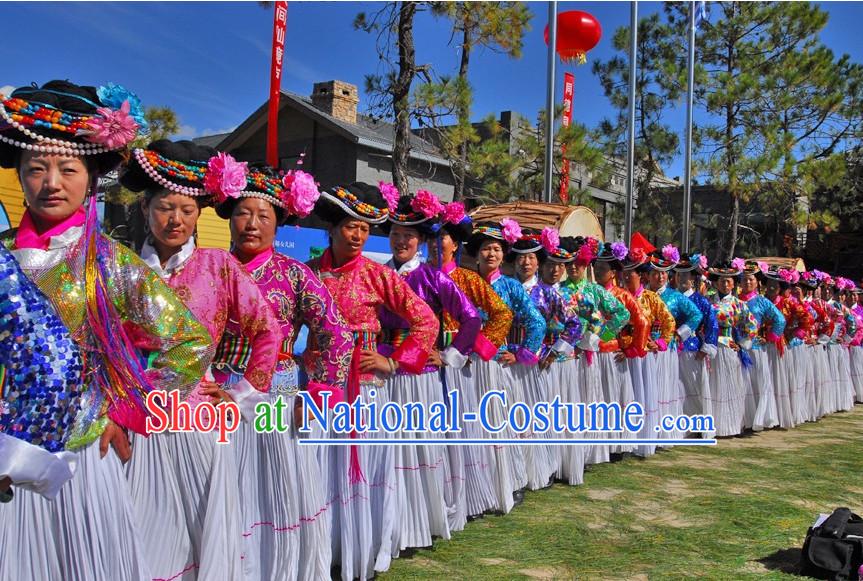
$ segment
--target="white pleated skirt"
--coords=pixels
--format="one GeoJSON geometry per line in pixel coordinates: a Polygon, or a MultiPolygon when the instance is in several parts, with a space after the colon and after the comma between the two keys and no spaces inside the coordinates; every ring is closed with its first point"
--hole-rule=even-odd
{"type": "MultiPolygon", "coordinates": [[[[601,363],[597,353],[592,353],[592,361],[588,362],[586,352],[576,359],[577,374],[581,401],[587,404],[604,401],[603,385],[604,381],[601,363]]],[[[593,445],[586,448],[584,460],[586,464],[596,464],[610,462],[610,445],[593,445]]],[[[608,434],[595,433],[585,433],[581,437],[587,439],[606,439],[608,434]]]]}
{"type": "MultiPolygon", "coordinates": [[[[455,531],[463,529],[467,516],[477,516],[489,511],[499,510],[495,489],[497,473],[493,446],[448,446],[450,471],[445,486],[446,498],[449,515],[450,530],[455,531]],[[458,470],[458,460],[462,462],[462,469],[458,470]]],[[[446,368],[449,390],[458,391],[462,414],[479,412],[479,391],[478,382],[487,382],[490,375],[488,366],[496,363],[483,361],[473,353],[470,357],[470,364],[459,370],[446,368]]],[[[463,422],[460,434],[448,433],[449,438],[478,439],[489,439],[478,422],[463,422]]]]}
{"type": "Polygon", "coordinates": [[[53,501],[33,492],[15,487],[12,502],[0,504],[0,580],[39,580],[118,579],[138,581],[149,581],[153,578],[124,468],[112,448],[104,458],[100,458],[98,441],[77,452],[77,468],[73,478],[62,487],[53,501]]]}
{"type": "MultiPolygon", "coordinates": [[[[398,555],[398,549],[394,547],[394,531],[398,516],[398,485],[395,473],[396,446],[377,445],[355,447],[363,477],[360,481],[351,483],[350,470],[351,446],[330,446],[318,451],[322,466],[329,466],[330,472],[325,479],[331,504],[329,508],[332,526],[332,563],[341,565],[341,578],[346,581],[358,578],[363,580],[372,578],[375,573],[388,570],[393,557],[398,555]]],[[[387,387],[370,382],[360,384],[364,403],[374,402],[380,407],[390,402],[387,387]],[[375,390],[375,398],[370,397],[371,390],[375,390]]],[[[387,434],[377,433],[369,437],[384,438],[387,434]]]]}
{"type": "MultiPolygon", "coordinates": [[[[537,365],[531,366],[517,364],[505,367],[510,385],[518,385],[522,387],[523,402],[531,409],[539,402],[548,402],[550,390],[550,371],[540,369],[537,365]]],[[[557,469],[557,460],[556,455],[551,446],[535,445],[529,445],[522,448],[525,469],[526,485],[531,490],[538,490],[547,486],[557,469]]],[[[534,434],[529,431],[519,435],[520,438],[547,438],[548,434],[534,434]]],[[[525,421],[523,414],[517,414],[518,421],[525,421]]]]}
{"type": "Polygon", "coordinates": [[[217,444],[217,432],[161,433],[145,438],[137,435],[133,439],[133,456],[128,466],[127,475],[133,499],[136,517],[142,533],[142,544],[155,579],[244,579],[244,570],[241,516],[241,491],[236,490],[239,476],[235,452],[242,438],[237,430],[228,444],[217,444]]]}
{"type": "Polygon", "coordinates": [[[744,418],[744,428],[760,431],[774,427],[779,424],[778,417],[777,404],[770,362],[766,351],[762,349],[751,349],[748,353],[753,363],[751,367],[743,370],[746,387],[746,392],[744,418]]]}
{"type": "Polygon", "coordinates": [[[805,387],[801,388],[797,387],[805,384],[807,373],[807,365],[808,361],[803,355],[804,351],[786,346],[781,357],[775,345],[768,345],[766,351],[771,371],[776,403],[777,419],[779,427],[786,429],[794,428],[797,423],[797,414],[794,408],[795,389],[805,394],[805,387]]]}
{"type": "Polygon", "coordinates": [[[710,359],[706,358],[698,359],[698,351],[684,351],[679,353],[679,366],[680,378],[685,390],[685,396],[683,408],[683,413],[687,415],[713,415],[709,376],[710,359]]]}
{"type": "Polygon", "coordinates": [[[830,367],[832,374],[831,378],[834,395],[834,400],[833,411],[847,411],[853,408],[855,395],[853,383],[851,381],[850,356],[848,347],[838,344],[830,344],[828,348],[830,367]]]}
{"type": "MultiPolygon", "coordinates": [[[[445,475],[447,471],[448,455],[445,446],[401,445],[395,448],[395,470],[397,486],[397,517],[393,541],[399,551],[410,548],[431,546],[433,536],[449,539],[448,511],[445,499],[445,475]]],[[[404,406],[411,403],[421,404],[428,414],[433,403],[444,403],[440,373],[430,372],[416,375],[398,374],[389,378],[384,387],[392,401],[404,406]]],[[[393,436],[400,439],[445,438],[443,434],[400,432],[393,436]]]]}
{"type": "MultiPolygon", "coordinates": [[[[491,473],[494,478],[494,492],[496,500],[496,512],[505,514],[511,511],[514,504],[513,491],[520,488],[513,477],[520,469],[522,475],[524,470],[523,455],[517,454],[519,446],[508,446],[491,444],[493,466],[491,473]],[[521,459],[520,468],[515,468],[513,464],[517,458],[521,459]]],[[[475,372],[475,383],[478,403],[489,391],[503,390],[511,401],[508,377],[504,367],[494,359],[488,362],[477,361],[475,372]]],[[[489,400],[486,411],[490,424],[495,425],[508,424],[506,410],[497,397],[489,400]]],[[[516,437],[511,430],[506,429],[498,433],[491,434],[481,430],[481,437],[492,439],[511,439],[516,437]]]]}
{"type": "MultiPolygon", "coordinates": [[[[656,367],[657,359],[655,353],[649,353],[645,356],[633,358],[627,360],[634,391],[635,400],[641,404],[644,411],[643,426],[637,437],[641,439],[656,439],[657,433],[654,428],[658,425],[659,417],[658,391],[656,385],[658,375],[656,367]]],[[[651,444],[638,445],[634,453],[644,458],[655,454],[656,445],[651,444]]]]}
{"type": "MultiPolygon", "coordinates": [[[[582,394],[579,383],[580,379],[579,359],[569,359],[553,362],[548,371],[550,389],[549,394],[551,399],[559,398],[560,403],[583,403],[582,394]]],[[[583,479],[586,454],[588,449],[580,445],[562,445],[551,448],[558,463],[557,478],[572,485],[579,485],[583,483],[583,479]]],[[[569,439],[584,438],[583,434],[565,432],[560,434],[548,434],[551,438],[569,439]]]]}
{"type": "MultiPolygon", "coordinates": [[[[659,380],[657,384],[658,394],[659,413],[660,417],[669,416],[678,416],[682,414],[685,398],[685,389],[680,378],[678,351],[674,348],[673,342],[665,352],[659,352],[654,355],[657,359],[657,369],[659,380]]],[[[663,439],[681,439],[686,435],[677,429],[669,432],[661,432],[657,435],[663,439]]]]}
{"type": "MultiPolygon", "coordinates": [[[[616,353],[607,352],[596,354],[601,370],[603,397],[605,402],[616,403],[620,406],[621,413],[635,399],[632,381],[627,363],[625,359],[619,362],[615,360],[616,353]]],[[[623,445],[610,446],[610,453],[632,452],[635,446],[623,445]]],[[[608,433],[607,438],[627,439],[636,437],[636,434],[622,433],[608,433]]]]}
{"type": "Polygon", "coordinates": [[[710,376],[710,387],[716,432],[716,436],[721,437],[733,436],[741,433],[744,424],[745,402],[747,386],[747,382],[742,370],[742,365],[737,352],[729,347],[719,344],[717,356],[711,361],[710,376]]]}
{"type": "Polygon", "coordinates": [[[816,401],[817,418],[821,418],[828,414],[833,412],[835,405],[835,386],[832,378],[833,374],[830,364],[830,354],[827,346],[820,344],[815,344],[813,348],[815,397],[816,401]]]}

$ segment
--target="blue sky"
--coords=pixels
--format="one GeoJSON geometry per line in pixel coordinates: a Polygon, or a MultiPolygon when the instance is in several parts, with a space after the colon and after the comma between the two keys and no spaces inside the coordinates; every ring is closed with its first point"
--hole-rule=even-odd
{"type": "MultiPolygon", "coordinates": [[[[145,104],[171,106],[180,116],[183,138],[221,132],[237,126],[268,97],[272,13],[253,2],[91,3],[87,2],[0,3],[0,21],[5,23],[2,40],[4,58],[0,86],[19,86],[63,77],[84,84],[121,83],[138,94],[145,104]]],[[[353,17],[360,11],[372,12],[380,6],[374,2],[289,2],[283,89],[309,95],[313,82],[340,79],[360,86],[360,110],[368,102],[362,91],[364,74],[375,72],[378,61],[373,36],[352,29],[353,17]]],[[[512,60],[488,50],[473,55],[470,80],[475,89],[474,118],[514,109],[532,119],[545,102],[546,52],[543,35],[548,9],[544,1],[528,4],[534,15],[521,60],[512,60]]],[[[863,45],[858,40],[863,7],[861,2],[824,2],[820,4],[831,16],[821,38],[836,54],[849,53],[855,61],[863,62],[863,45]]],[[[429,63],[442,72],[454,71],[459,57],[456,48],[447,46],[449,31],[446,22],[421,13],[417,18],[415,32],[418,63],[429,63]]],[[[558,11],[581,9],[594,15],[602,25],[603,37],[588,58],[605,60],[612,54],[611,39],[616,28],[629,24],[630,2],[559,2],[558,11]]],[[[568,68],[576,74],[574,118],[590,127],[612,112],[589,65],[568,68]]],[[[640,16],[661,10],[662,2],[638,2],[640,16]]],[[[667,121],[683,130],[683,104],[667,121]]],[[[670,176],[682,175],[682,159],[665,169],[670,176]]],[[[557,100],[561,94],[562,66],[558,63],[557,100]]]]}

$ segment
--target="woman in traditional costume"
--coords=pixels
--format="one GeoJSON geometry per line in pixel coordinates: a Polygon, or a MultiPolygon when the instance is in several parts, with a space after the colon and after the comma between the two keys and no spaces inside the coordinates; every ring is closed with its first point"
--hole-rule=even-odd
{"type": "MultiPolygon", "coordinates": [[[[386,265],[396,271],[433,311],[441,316],[444,312],[458,321],[458,328],[449,345],[443,345],[443,332],[439,333],[436,348],[423,370],[417,374],[398,372],[388,379],[386,388],[392,400],[400,404],[421,403],[429,414],[435,404],[449,406],[449,391],[443,366],[457,370],[465,367],[482,324],[479,313],[449,276],[421,260],[419,249],[427,238],[434,235],[432,228],[444,207],[436,196],[427,190],[419,190],[414,197],[401,195],[394,206],[390,206],[388,221],[385,225],[393,255],[386,265]]],[[[399,446],[396,451],[396,474],[399,487],[399,523],[395,530],[398,549],[431,546],[433,536],[450,539],[450,529],[461,530],[466,521],[463,501],[451,495],[449,507],[446,501],[446,476],[452,477],[447,449],[442,446],[399,446]]],[[[383,339],[378,343],[378,351],[387,357],[400,347],[402,338],[409,332],[408,322],[383,310],[380,314],[383,339]]],[[[399,432],[398,438],[417,437],[409,432],[399,432]]],[[[419,434],[422,438],[435,437],[431,432],[419,434]]],[[[460,464],[456,475],[462,474],[460,464]]]]}
{"type": "Polygon", "coordinates": [[[863,304],[860,303],[863,298],[863,291],[855,285],[849,292],[846,298],[846,304],[851,310],[856,320],[856,331],[855,336],[850,345],[850,356],[851,378],[855,391],[855,402],[863,402],[863,344],[863,304]]]}
{"type": "MultiPolygon", "coordinates": [[[[384,223],[388,216],[388,206],[379,188],[363,183],[355,183],[323,192],[315,207],[315,213],[330,224],[330,244],[322,256],[311,261],[309,266],[328,288],[354,336],[354,345],[347,387],[347,400],[350,404],[361,394],[365,404],[374,403],[380,408],[391,400],[384,381],[400,369],[420,374],[434,348],[439,323],[429,307],[396,272],[363,256],[362,251],[372,226],[384,223]],[[377,338],[381,330],[378,312],[383,307],[407,321],[409,332],[389,358],[377,352],[377,338]]],[[[392,557],[398,554],[397,539],[394,529],[399,523],[395,447],[383,446],[331,447],[330,497],[335,497],[333,534],[340,537],[338,557],[343,579],[369,578],[377,571],[387,571],[392,557]]],[[[372,434],[381,439],[386,434],[372,434]]]]}
{"type": "Polygon", "coordinates": [[[686,398],[684,402],[683,413],[687,415],[713,415],[709,377],[709,361],[717,355],[718,328],[715,313],[709,301],[696,289],[707,267],[706,256],[695,254],[684,258],[674,267],[672,282],[677,290],[690,300],[702,314],[702,321],[693,334],[683,342],[680,354],[680,376],[686,392],[686,398]]]}
{"type": "MultiPolygon", "coordinates": [[[[217,196],[216,214],[230,221],[233,255],[241,262],[273,312],[278,338],[278,359],[269,393],[274,415],[268,423],[280,421],[287,431],[265,428],[247,436],[256,445],[245,455],[242,485],[245,492],[244,536],[262,561],[256,579],[316,579],[329,575],[332,560],[331,499],[325,483],[329,473],[329,464],[318,462],[319,452],[327,459],[326,449],[299,445],[300,435],[294,417],[302,418],[301,390],[305,390],[319,408],[325,410],[343,398],[354,338],[328,289],[304,262],[274,251],[277,228],[309,215],[320,194],[312,176],[300,170],[279,172],[265,165],[251,168],[245,188],[217,196]],[[310,332],[304,358],[293,354],[300,328],[305,325],[310,332]],[[329,393],[324,407],[324,393],[329,393]]],[[[254,367],[248,358],[249,342],[240,334],[228,334],[222,341],[213,364],[219,371],[238,376],[254,367]]],[[[323,437],[322,426],[313,423],[311,436],[323,437]]]]}
{"type": "Polygon", "coordinates": [[[708,274],[717,291],[711,300],[716,315],[719,328],[718,349],[717,356],[711,364],[710,375],[716,436],[721,437],[737,435],[743,430],[747,384],[743,371],[744,360],[749,360],[746,351],[750,348],[757,334],[757,322],[744,301],[740,300],[733,292],[736,283],[742,273],[742,265],[726,263],[719,263],[709,269],[708,274]]]}
{"type": "MultiPolygon", "coordinates": [[[[659,385],[659,404],[660,416],[677,416],[682,415],[686,392],[681,379],[679,350],[699,326],[702,319],[701,313],[695,305],[680,292],[668,285],[669,272],[680,260],[679,249],[669,244],[651,255],[650,269],[647,275],[648,287],[659,295],[668,308],[675,320],[675,328],[668,349],[658,354],[660,378],[659,385]]],[[[684,433],[676,429],[666,434],[661,433],[660,437],[679,439],[684,437],[684,433]]]]}
{"type": "Polygon", "coordinates": [[[795,270],[785,269],[769,270],[763,273],[766,298],[771,301],[782,314],[785,320],[784,336],[785,340],[784,355],[773,358],[769,353],[776,397],[779,427],[789,429],[808,420],[809,414],[806,393],[806,384],[811,375],[811,359],[810,350],[806,344],[812,324],[812,319],[806,308],[792,295],[791,286],[800,284],[800,274],[795,270]]]}
{"type": "MultiPolygon", "coordinates": [[[[613,339],[628,321],[630,316],[625,306],[604,288],[588,279],[588,268],[594,261],[599,251],[599,243],[595,238],[566,237],[561,240],[564,249],[576,257],[566,265],[568,278],[559,286],[563,295],[577,306],[582,329],[582,338],[577,345],[584,353],[584,357],[579,357],[577,363],[579,368],[578,381],[582,402],[587,404],[606,401],[602,386],[615,382],[610,367],[604,371],[597,358],[601,341],[613,339]]],[[[591,464],[609,462],[611,446],[601,445],[587,448],[585,462],[591,464]]],[[[592,433],[586,437],[605,438],[602,434],[592,433]]]]}
{"type": "MultiPolygon", "coordinates": [[[[72,476],[52,501],[28,489],[16,487],[13,501],[0,507],[0,577],[7,579],[152,579],[147,556],[136,520],[133,498],[122,464],[131,454],[123,428],[144,434],[148,413],[143,401],[150,390],[176,390],[184,397],[201,380],[214,355],[210,335],[171,289],[131,251],[99,232],[96,204],[98,177],[118,166],[125,148],[146,125],[138,97],[115,84],[94,88],[63,81],[52,81],[42,86],[17,89],[0,107],[0,167],[16,168],[28,208],[19,227],[1,234],[0,241],[16,258],[24,272],[50,300],[83,354],[84,367],[77,412],[55,428],[72,476]],[[152,353],[149,366],[144,370],[140,351],[152,353]],[[108,452],[109,442],[119,454],[108,452]]],[[[4,399],[14,396],[14,385],[3,386],[4,399]]]]}
{"type": "MultiPolygon", "coordinates": [[[[646,318],[634,296],[626,289],[618,285],[618,280],[622,280],[622,262],[628,254],[628,249],[623,242],[604,243],[597,256],[593,266],[595,281],[623,304],[629,314],[629,320],[613,339],[601,341],[598,357],[603,373],[605,402],[617,402],[622,410],[635,400],[635,395],[630,367],[626,360],[637,357],[641,358],[647,355],[646,347],[650,329],[646,318]]],[[[611,449],[612,453],[632,452],[634,446],[616,446],[611,449]]],[[[620,434],[621,438],[634,438],[637,434],[620,434]]]]}
{"type": "MultiPolygon", "coordinates": [[[[645,349],[648,353],[645,357],[632,357],[627,359],[633,384],[635,401],[640,402],[644,410],[644,422],[638,438],[655,440],[657,433],[655,429],[659,422],[659,388],[656,383],[662,378],[658,370],[659,361],[657,355],[666,349],[674,334],[674,319],[666,305],[656,293],[645,288],[643,278],[649,270],[649,258],[642,247],[629,248],[629,252],[622,263],[624,287],[637,301],[648,324],[650,332],[645,349]]],[[[634,453],[642,457],[654,455],[656,448],[656,444],[643,444],[636,447],[634,453]]]]}
{"type": "MultiPolygon", "coordinates": [[[[581,338],[581,325],[576,307],[564,298],[556,288],[565,272],[565,260],[558,259],[559,235],[556,229],[546,227],[540,234],[524,234],[511,248],[509,259],[516,263],[516,274],[534,304],[545,320],[546,332],[537,367],[513,366],[509,368],[514,383],[518,381],[524,388],[525,403],[532,408],[540,402],[551,402],[556,395],[562,397],[564,392],[559,381],[572,382],[572,376],[560,376],[560,363],[573,359],[575,355],[575,346],[581,338]]],[[[529,489],[536,490],[550,486],[560,464],[560,447],[529,445],[524,451],[529,489]]],[[[553,431],[538,436],[544,438],[554,437],[553,431]]],[[[569,434],[574,439],[578,434],[569,434]]]]}
{"type": "MultiPolygon", "coordinates": [[[[481,224],[476,226],[467,244],[466,252],[476,259],[479,274],[484,278],[513,313],[514,317],[507,343],[501,347],[496,358],[500,365],[493,368],[493,374],[488,385],[479,385],[482,394],[495,389],[505,389],[509,406],[516,402],[524,402],[524,388],[505,367],[519,365],[530,367],[536,365],[545,331],[545,321],[520,283],[515,279],[501,273],[500,268],[511,244],[515,243],[521,236],[521,228],[515,220],[506,218],[498,224],[481,224]]],[[[500,499],[507,503],[503,512],[509,512],[514,502],[519,503],[523,498],[523,489],[528,486],[523,447],[514,444],[496,449],[495,458],[503,495],[512,494],[514,500],[500,499]]],[[[498,424],[506,421],[504,409],[495,399],[489,407],[490,420],[498,424]]],[[[499,437],[509,439],[516,437],[510,428],[500,433],[499,437]]]]}
{"type": "Polygon", "coordinates": [[[739,298],[746,303],[749,310],[755,318],[758,326],[758,333],[753,341],[752,346],[747,352],[753,364],[746,368],[744,374],[748,384],[745,407],[744,428],[759,431],[779,425],[779,417],[777,393],[782,392],[787,393],[787,381],[781,374],[774,377],[772,370],[774,366],[772,362],[785,354],[785,346],[784,331],[786,323],[785,318],[772,301],[759,293],[760,281],[768,269],[766,263],[759,264],[754,261],[745,261],[740,279],[740,291],[739,298]]]}
{"type": "MultiPolygon", "coordinates": [[[[201,209],[218,197],[242,190],[246,182],[246,167],[227,155],[189,141],[157,140],[145,148],[136,149],[119,182],[130,191],[144,192],[142,207],[149,233],[139,253],[144,261],[161,276],[207,328],[217,345],[226,333],[244,338],[248,345],[248,365],[243,374],[228,387],[226,374],[212,373],[187,398],[192,413],[201,402],[235,401],[239,406],[246,432],[253,430],[257,404],[266,401],[280,341],[272,312],[251,278],[239,262],[223,249],[198,248],[195,235],[201,209]]],[[[152,570],[157,577],[171,578],[180,575],[190,578],[240,577],[241,571],[257,573],[263,557],[250,548],[243,536],[241,506],[249,496],[248,487],[234,488],[247,466],[239,467],[235,452],[244,447],[243,437],[238,432],[229,447],[216,442],[216,432],[166,433],[135,441],[138,451],[129,467],[129,477],[152,570]]]]}
{"type": "MultiPolygon", "coordinates": [[[[438,267],[453,280],[477,309],[482,319],[482,329],[476,338],[469,364],[458,370],[445,368],[450,389],[458,390],[463,413],[479,413],[481,394],[495,386],[495,379],[500,373],[500,365],[495,359],[499,349],[504,346],[513,320],[513,314],[489,283],[474,271],[459,266],[461,245],[469,240],[473,230],[473,224],[459,201],[446,204],[435,227],[438,236],[428,238],[429,263],[438,267]]],[[[511,508],[513,500],[508,468],[502,478],[495,458],[495,448],[491,446],[450,446],[450,477],[453,481],[451,496],[457,497],[458,474],[455,457],[460,453],[463,459],[465,510],[467,518],[477,517],[486,512],[505,513],[511,508]]],[[[478,439],[490,437],[477,422],[464,422],[462,435],[452,433],[451,437],[478,439]]],[[[444,344],[451,344],[453,335],[458,331],[458,320],[448,313],[443,312],[444,344]]]]}

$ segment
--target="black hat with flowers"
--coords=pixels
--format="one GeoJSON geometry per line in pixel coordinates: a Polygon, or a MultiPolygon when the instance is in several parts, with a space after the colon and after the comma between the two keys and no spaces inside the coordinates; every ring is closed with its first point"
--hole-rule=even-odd
{"type": "Polygon", "coordinates": [[[301,170],[280,171],[265,163],[257,163],[249,166],[241,189],[227,186],[231,180],[227,175],[232,172],[230,165],[238,163],[227,155],[228,159],[219,162],[215,159],[211,161],[207,179],[209,189],[213,194],[216,214],[225,219],[229,219],[239,201],[245,198],[257,198],[271,203],[276,214],[278,225],[292,224],[312,213],[321,195],[313,176],[301,170]]]}
{"type": "Polygon", "coordinates": [[[394,206],[390,205],[387,220],[380,227],[388,235],[392,225],[397,225],[416,229],[422,236],[427,237],[435,236],[438,232],[434,227],[440,214],[443,210],[443,205],[434,194],[426,190],[420,190],[413,196],[401,195],[394,206]]]}
{"type": "Polygon", "coordinates": [[[488,222],[476,225],[473,230],[466,246],[466,251],[469,256],[476,257],[479,251],[480,246],[487,240],[492,240],[498,242],[502,245],[504,253],[508,253],[510,246],[518,241],[522,235],[522,231],[517,221],[510,218],[505,218],[498,223],[488,222]]]}
{"type": "Polygon", "coordinates": [[[43,153],[87,157],[95,161],[99,173],[103,174],[117,167],[123,160],[129,143],[149,130],[139,98],[121,86],[113,84],[97,87],[77,85],[68,81],[54,80],[40,86],[21,87],[0,98],[0,167],[13,168],[23,150],[43,153]]]}
{"type": "Polygon", "coordinates": [[[380,189],[373,185],[362,182],[355,182],[345,186],[337,186],[322,192],[314,207],[314,213],[323,220],[333,225],[337,225],[344,219],[356,219],[374,225],[380,225],[387,221],[389,213],[389,207],[380,189]]]}
{"type": "Polygon", "coordinates": [[[164,139],[151,142],[146,148],[133,149],[131,158],[120,178],[120,183],[126,188],[134,192],[148,191],[155,192],[162,189],[205,200],[210,197],[205,188],[205,181],[209,160],[218,153],[215,149],[186,140],[176,142],[164,139]]]}

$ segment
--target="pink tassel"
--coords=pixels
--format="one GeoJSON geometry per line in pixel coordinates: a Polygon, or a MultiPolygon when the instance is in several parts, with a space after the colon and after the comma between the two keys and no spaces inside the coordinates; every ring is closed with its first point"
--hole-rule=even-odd
{"type": "MultiPolygon", "coordinates": [[[[348,399],[352,404],[360,394],[360,372],[359,367],[361,351],[361,343],[358,339],[353,351],[348,379],[348,399]]],[[[351,485],[366,481],[365,477],[362,471],[359,459],[358,448],[355,444],[350,446],[349,471],[349,481],[351,485]]],[[[351,431],[351,439],[356,439],[356,431],[351,431]]],[[[355,417],[354,421],[358,421],[355,417]]]]}

